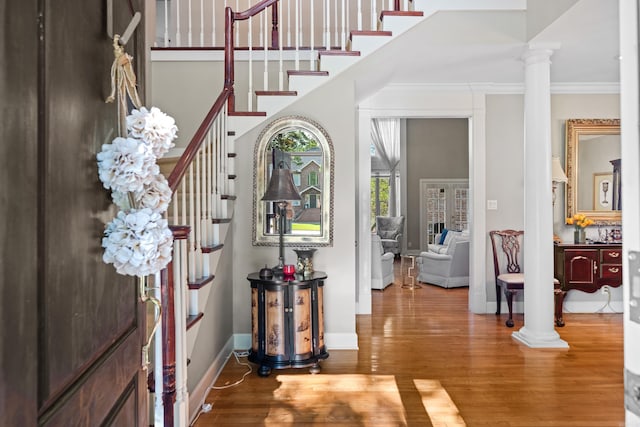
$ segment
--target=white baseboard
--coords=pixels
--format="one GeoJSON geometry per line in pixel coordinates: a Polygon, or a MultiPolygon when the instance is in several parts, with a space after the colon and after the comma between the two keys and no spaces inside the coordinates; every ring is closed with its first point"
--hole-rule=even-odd
{"type": "Polygon", "coordinates": [[[216,357],[211,365],[190,394],[189,405],[189,419],[192,423],[201,409],[209,392],[210,387],[212,386],[224,367],[228,359],[234,351],[234,337],[230,337],[221,352],[216,357]]]}
{"type": "MultiPolygon", "coordinates": [[[[563,313],[578,313],[582,314],[595,313],[623,313],[623,302],[620,300],[613,300],[608,303],[600,301],[568,301],[565,299],[563,306],[563,313]]],[[[524,313],[524,306],[523,302],[514,302],[513,311],[515,313],[524,313]]],[[[497,304],[494,302],[487,302],[486,309],[486,313],[491,314],[495,313],[497,304]]],[[[502,305],[501,313],[504,314],[508,313],[508,309],[506,303],[502,302],[501,307],[502,305]]]]}

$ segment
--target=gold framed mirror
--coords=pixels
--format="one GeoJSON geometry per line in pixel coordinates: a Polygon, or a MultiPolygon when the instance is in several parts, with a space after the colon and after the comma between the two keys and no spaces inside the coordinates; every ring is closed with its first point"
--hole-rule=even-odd
{"type": "Polygon", "coordinates": [[[257,246],[279,246],[279,230],[278,211],[275,203],[261,200],[267,188],[273,169],[283,167],[290,170],[295,186],[301,197],[300,201],[293,201],[288,204],[284,232],[284,247],[332,246],[333,240],[333,194],[334,148],[328,133],[317,123],[304,117],[296,116],[287,116],[275,120],[267,125],[260,134],[255,145],[254,154],[253,243],[257,246]]]}
{"type": "Polygon", "coordinates": [[[601,224],[620,224],[622,207],[620,174],[621,170],[620,131],[620,119],[571,119],[566,121],[566,172],[568,179],[566,197],[566,216],[571,217],[576,214],[583,214],[601,224]]]}

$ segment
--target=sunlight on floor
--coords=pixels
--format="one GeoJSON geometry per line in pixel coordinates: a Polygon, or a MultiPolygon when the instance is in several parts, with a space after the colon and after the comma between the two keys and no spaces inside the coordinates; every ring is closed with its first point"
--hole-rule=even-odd
{"type": "Polygon", "coordinates": [[[281,383],[274,393],[275,404],[271,406],[269,413],[264,422],[264,426],[292,426],[304,423],[338,423],[356,425],[407,425],[403,405],[394,376],[386,375],[319,375],[310,376],[290,375],[278,375],[276,379],[281,383]]]}
{"type": "Polygon", "coordinates": [[[461,427],[466,425],[459,412],[456,406],[448,394],[439,381],[435,380],[414,380],[414,383],[422,398],[423,405],[434,427],[461,427]]]}

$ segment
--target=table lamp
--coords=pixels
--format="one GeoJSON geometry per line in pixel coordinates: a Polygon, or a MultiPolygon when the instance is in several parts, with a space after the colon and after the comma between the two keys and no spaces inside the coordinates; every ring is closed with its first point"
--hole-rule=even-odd
{"type": "MultiPolygon", "coordinates": [[[[552,159],[552,206],[554,216],[555,214],[555,209],[556,191],[559,183],[567,183],[568,179],[560,163],[559,157],[554,157],[552,159]]],[[[553,240],[557,242],[561,241],[560,237],[554,234],[553,240]]]]}
{"type": "Polygon", "coordinates": [[[278,265],[273,268],[275,273],[281,274],[284,266],[284,234],[286,211],[287,202],[293,200],[301,200],[301,197],[296,187],[290,169],[285,169],[281,163],[279,168],[273,170],[267,190],[261,200],[267,202],[276,202],[279,209],[279,219],[278,223],[279,233],[279,256],[278,265]]]}

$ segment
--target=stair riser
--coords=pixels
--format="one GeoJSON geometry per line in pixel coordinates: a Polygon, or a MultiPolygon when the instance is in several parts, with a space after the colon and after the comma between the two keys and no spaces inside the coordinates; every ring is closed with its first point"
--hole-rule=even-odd
{"type": "Polygon", "coordinates": [[[321,57],[319,65],[319,70],[324,71],[328,71],[330,76],[335,75],[343,70],[356,63],[361,57],[345,56],[326,55],[321,57]]]}
{"type": "Polygon", "coordinates": [[[297,99],[297,96],[257,96],[257,111],[265,111],[269,115],[274,114],[282,109],[297,99]]]}
{"type": "Polygon", "coordinates": [[[297,91],[299,96],[301,96],[309,92],[318,87],[328,80],[330,76],[318,76],[301,75],[297,76],[289,76],[289,86],[290,90],[297,91]]]}

